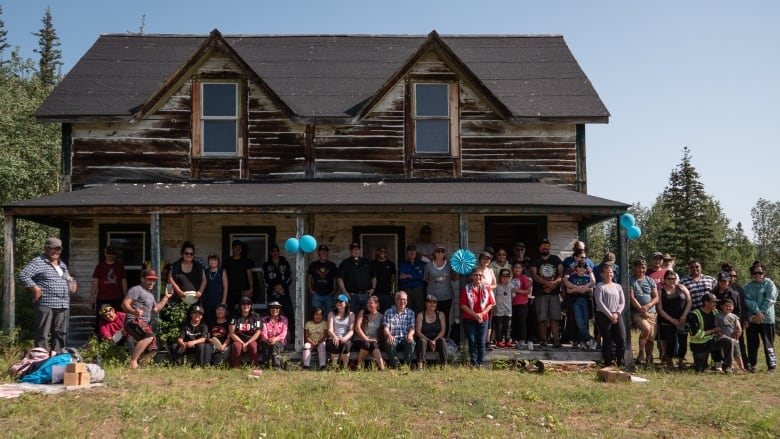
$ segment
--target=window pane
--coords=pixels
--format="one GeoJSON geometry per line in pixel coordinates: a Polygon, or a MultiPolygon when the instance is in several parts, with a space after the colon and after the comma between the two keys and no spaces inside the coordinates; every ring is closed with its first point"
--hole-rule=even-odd
{"type": "Polygon", "coordinates": [[[147,257],[145,250],[146,235],[142,232],[110,232],[107,236],[108,245],[113,246],[116,252],[116,259],[124,265],[126,269],[141,269],[147,257]]]}
{"type": "Polygon", "coordinates": [[[449,153],[449,120],[416,120],[416,151],[422,153],[449,153]]]}
{"type": "Polygon", "coordinates": [[[448,84],[416,84],[416,116],[448,116],[448,84]]]}
{"type": "Polygon", "coordinates": [[[207,154],[236,154],[237,150],[237,121],[208,120],[203,120],[203,152],[207,154]]]}
{"type": "Polygon", "coordinates": [[[235,117],[237,109],[236,98],[236,84],[213,84],[205,83],[203,86],[203,94],[202,98],[203,106],[203,116],[222,116],[235,117]]]}

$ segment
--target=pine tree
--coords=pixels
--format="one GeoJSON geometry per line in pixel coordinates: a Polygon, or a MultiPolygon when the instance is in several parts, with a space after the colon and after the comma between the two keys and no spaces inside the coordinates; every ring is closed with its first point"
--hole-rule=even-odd
{"type": "Polygon", "coordinates": [[[752,228],[754,233],[756,250],[756,257],[771,270],[775,268],[780,262],[780,202],[771,202],[761,197],[751,211],[753,222],[752,228]]]}
{"type": "Polygon", "coordinates": [[[684,147],[682,161],[671,173],[668,186],[664,190],[660,198],[669,216],[669,223],[661,226],[659,241],[669,248],[669,252],[677,255],[678,264],[684,264],[693,259],[701,261],[704,273],[714,273],[719,271],[719,254],[724,244],[728,222],[718,202],[705,193],[699,174],[691,163],[692,157],[689,149],[684,147]]]}
{"type": "Polygon", "coordinates": [[[48,6],[42,19],[43,27],[38,33],[32,33],[39,38],[39,48],[34,51],[40,54],[39,65],[39,77],[41,84],[48,88],[53,87],[59,78],[59,67],[63,64],[61,60],[62,54],[59,48],[61,44],[53,26],[51,12],[48,6]]]}
{"type": "Polygon", "coordinates": [[[0,67],[5,63],[5,58],[2,53],[11,46],[7,42],[7,30],[5,30],[5,25],[2,19],[2,5],[0,5],[0,67]]]}

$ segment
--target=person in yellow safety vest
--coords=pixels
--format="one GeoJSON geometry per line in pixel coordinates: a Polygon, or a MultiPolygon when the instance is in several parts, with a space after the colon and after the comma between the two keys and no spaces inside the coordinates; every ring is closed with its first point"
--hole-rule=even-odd
{"type": "Polygon", "coordinates": [[[695,371],[699,373],[706,369],[709,356],[711,353],[714,363],[715,371],[730,373],[733,355],[733,348],[730,341],[725,338],[719,338],[722,330],[717,326],[715,317],[718,312],[716,306],[719,301],[713,293],[705,293],[702,298],[702,306],[689,314],[687,320],[691,335],[690,346],[693,355],[695,371]]]}

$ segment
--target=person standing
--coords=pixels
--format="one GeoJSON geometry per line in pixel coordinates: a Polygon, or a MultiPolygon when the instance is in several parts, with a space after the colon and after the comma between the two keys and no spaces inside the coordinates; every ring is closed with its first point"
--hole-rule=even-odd
{"type": "Polygon", "coordinates": [[[326,314],[333,310],[333,302],[336,289],[336,279],[338,268],[333,262],[328,260],[329,251],[329,247],[323,244],[318,247],[318,260],[311,263],[307,270],[307,287],[312,299],[312,308],[320,308],[326,314]]]}
{"type": "Polygon", "coordinates": [[[156,271],[147,269],[141,272],[141,284],[134,287],[129,290],[122,304],[123,309],[126,314],[125,328],[126,334],[132,337],[136,342],[131,356],[129,365],[131,369],[136,369],[143,361],[157,352],[156,336],[150,324],[153,313],[159,313],[165,306],[173,294],[167,290],[161,301],[157,302],[151,291],[158,279],[156,271]]]}
{"type": "Polygon", "coordinates": [[[350,257],[343,260],[339,266],[337,282],[339,291],[347,297],[351,304],[351,308],[355,314],[364,308],[369,295],[373,295],[376,287],[377,279],[371,268],[370,260],[361,256],[361,248],[359,242],[354,242],[349,245],[350,257]]]}
{"type": "Polygon", "coordinates": [[[470,282],[464,286],[461,292],[459,302],[462,313],[462,320],[469,347],[470,363],[471,367],[483,367],[484,361],[486,340],[490,311],[495,305],[495,299],[488,287],[485,287],[482,281],[484,271],[476,267],[470,276],[470,282]]]}
{"type": "Polygon", "coordinates": [[[684,369],[684,359],[687,352],[688,334],[684,327],[691,308],[690,294],[686,288],[678,283],[676,273],[672,270],[666,270],[664,276],[664,285],[659,292],[659,301],[657,305],[657,312],[660,319],[659,331],[661,336],[662,350],[663,354],[661,358],[665,366],[670,370],[674,367],[673,358],[678,358],[678,369],[684,369]]]}
{"type": "Polygon", "coordinates": [[[621,285],[613,281],[614,273],[611,265],[606,264],[602,267],[601,274],[603,281],[597,284],[594,291],[595,315],[595,323],[602,337],[602,355],[605,366],[615,363],[619,366],[623,366],[626,341],[625,336],[626,332],[624,322],[621,315],[625,307],[625,296],[621,285]]]}
{"type": "Polygon", "coordinates": [[[533,293],[535,297],[535,306],[538,324],[538,332],[541,347],[547,347],[547,330],[550,326],[553,344],[556,348],[561,346],[559,335],[559,321],[561,317],[560,289],[563,273],[563,267],[561,259],[554,255],[550,255],[550,243],[545,237],[539,245],[539,256],[532,260],[530,267],[533,283],[533,293]]]}
{"type": "Polygon", "coordinates": [[[91,306],[97,311],[105,304],[111,305],[112,309],[121,309],[121,305],[128,288],[125,269],[123,265],[116,260],[116,252],[115,248],[111,246],[107,246],[104,250],[104,260],[97,264],[92,275],[91,296],[91,306]]]}
{"type": "Polygon", "coordinates": [[[35,332],[35,345],[46,350],[61,353],[67,342],[68,323],[70,300],[70,295],[77,291],[77,283],[60,257],[62,250],[62,241],[54,236],[45,240],[44,253],[32,259],[19,274],[19,279],[33,295],[33,313],[35,332]],[[52,342],[50,347],[50,336],[52,342]]]}
{"type": "Polygon", "coordinates": [[[692,309],[697,309],[701,307],[702,303],[701,298],[712,290],[716,284],[716,280],[712,277],[701,272],[702,267],[700,261],[696,260],[691,260],[688,264],[688,268],[689,274],[681,279],[679,283],[687,288],[690,293],[692,302],[692,309]]]}
{"type": "Polygon", "coordinates": [[[234,313],[242,297],[247,297],[252,298],[254,289],[254,273],[255,263],[246,256],[248,248],[241,240],[234,240],[232,243],[232,252],[231,257],[226,259],[223,263],[223,268],[226,272],[228,280],[228,293],[226,302],[229,312],[234,313]]]}
{"type": "Polygon", "coordinates": [[[289,342],[295,343],[295,320],[293,303],[290,294],[290,286],[292,282],[292,270],[290,265],[286,258],[280,255],[280,250],[277,244],[273,244],[270,248],[270,258],[262,266],[266,290],[269,302],[279,302],[281,305],[281,311],[288,322],[289,342]]]}
{"type": "Polygon", "coordinates": [[[437,300],[437,309],[443,312],[447,321],[447,329],[446,334],[449,334],[449,329],[453,320],[452,317],[452,307],[454,295],[453,282],[458,279],[458,274],[453,270],[449,261],[446,257],[446,250],[443,244],[435,244],[432,260],[425,265],[424,282],[427,287],[426,294],[435,296],[437,300]]]}
{"type": "Polygon", "coordinates": [[[374,294],[379,297],[391,298],[393,293],[396,289],[396,284],[397,272],[396,267],[393,261],[387,259],[388,250],[386,246],[382,245],[377,250],[375,260],[372,261],[372,270],[377,279],[374,294]]]}
{"type": "Polygon", "coordinates": [[[420,258],[425,263],[429,262],[433,255],[432,255],[434,248],[434,243],[432,239],[432,230],[430,224],[426,224],[421,227],[418,240],[415,244],[415,246],[417,253],[420,258]]]}
{"type": "Polygon", "coordinates": [[[778,294],[776,286],[772,280],[765,277],[765,266],[758,262],[753,264],[750,271],[752,280],[744,285],[745,301],[748,316],[748,324],[746,338],[749,364],[745,365],[750,372],[755,372],[759,339],[763,345],[768,372],[773,373],[777,364],[776,356],[774,348],[775,326],[775,304],[778,294]]]}
{"type": "Polygon", "coordinates": [[[220,267],[219,257],[215,254],[210,254],[207,259],[206,282],[202,298],[202,303],[205,313],[205,322],[208,328],[213,326],[216,320],[216,310],[219,305],[226,303],[228,290],[228,278],[224,269],[220,267]]]}
{"type": "MultiPolygon", "coordinates": [[[[408,245],[406,249],[406,259],[399,264],[399,283],[400,289],[406,292],[408,296],[408,305],[415,313],[423,310],[424,306],[425,267],[426,263],[419,255],[415,245],[408,245]]],[[[380,311],[384,312],[392,305],[388,305],[384,310],[381,306],[380,311]]]]}
{"type": "Polygon", "coordinates": [[[636,260],[633,265],[634,273],[629,278],[628,282],[632,321],[635,326],[640,332],[638,343],[638,355],[636,361],[637,365],[653,365],[653,350],[657,317],[656,305],[659,299],[656,281],[645,275],[648,266],[644,260],[636,260]]]}
{"type": "Polygon", "coordinates": [[[191,242],[185,241],[181,248],[181,258],[172,264],[169,275],[168,283],[172,285],[175,294],[173,303],[177,303],[188,294],[194,293],[194,297],[199,301],[206,286],[205,268],[195,259],[195,247],[191,242]]]}

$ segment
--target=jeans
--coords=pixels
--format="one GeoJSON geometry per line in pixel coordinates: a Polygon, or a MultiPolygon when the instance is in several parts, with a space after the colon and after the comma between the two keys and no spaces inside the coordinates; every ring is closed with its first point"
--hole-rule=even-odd
{"type": "Polygon", "coordinates": [[[323,310],[323,315],[327,318],[328,313],[333,311],[334,307],[333,298],[331,295],[324,295],[314,294],[312,297],[312,308],[318,307],[323,310]]]}
{"type": "Polygon", "coordinates": [[[388,342],[386,347],[388,356],[388,360],[391,367],[398,367],[399,363],[398,352],[401,351],[404,353],[403,364],[411,365],[414,359],[415,348],[416,344],[414,340],[410,342],[405,338],[397,337],[394,344],[388,342]]]}
{"type": "Polygon", "coordinates": [[[577,341],[587,342],[593,339],[589,332],[589,301],[587,297],[583,297],[581,298],[575,298],[572,302],[572,309],[577,330],[577,341]]]}
{"type": "Polygon", "coordinates": [[[464,330],[467,338],[469,348],[470,360],[470,364],[473,366],[482,366],[484,362],[485,346],[485,340],[489,321],[484,321],[480,323],[475,320],[464,318],[463,321],[464,330]]]}
{"type": "Polygon", "coordinates": [[[366,293],[352,293],[351,296],[350,310],[356,315],[362,310],[365,309],[368,299],[369,295],[366,293]]]}

